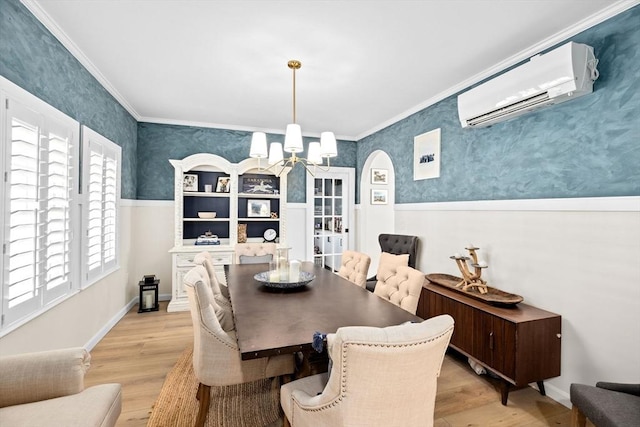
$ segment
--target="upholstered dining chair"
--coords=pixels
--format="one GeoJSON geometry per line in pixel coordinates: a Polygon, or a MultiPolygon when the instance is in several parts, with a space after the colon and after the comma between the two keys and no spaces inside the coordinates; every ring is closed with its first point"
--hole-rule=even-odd
{"type": "Polygon", "coordinates": [[[595,386],[580,384],[570,384],[570,399],[572,403],[571,422],[571,427],[585,427],[587,419],[599,427],[617,427],[640,426],[640,384],[626,384],[606,382],[597,382],[595,386]]]}
{"type": "Polygon", "coordinates": [[[272,378],[294,373],[294,360],[293,355],[281,355],[249,360],[242,360],[233,329],[225,331],[222,326],[216,311],[216,305],[211,288],[208,282],[206,270],[201,266],[196,266],[185,275],[183,279],[189,300],[194,334],[194,342],[193,365],[195,375],[199,383],[197,395],[199,402],[199,408],[196,426],[204,426],[209,409],[211,386],[222,386],[252,382],[268,378],[272,378]]]}
{"type": "Polygon", "coordinates": [[[377,283],[374,290],[374,294],[396,305],[413,314],[416,313],[422,288],[425,280],[424,274],[420,271],[405,265],[407,255],[394,255],[383,253],[381,256],[380,264],[377,275],[377,283]]]}
{"type": "MultiPolygon", "coordinates": [[[[378,238],[381,251],[384,252],[395,255],[399,255],[408,254],[408,259],[407,264],[409,267],[416,268],[419,239],[417,236],[394,234],[388,234],[382,233],[378,238]]],[[[376,275],[367,279],[366,288],[372,292],[374,291],[377,282],[376,275]]]]}
{"type": "Polygon", "coordinates": [[[332,364],[330,372],[304,378],[282,385],[280,398],[285,417],[284,426],[302,427],[347,426],[432,426],[434,421],[434,409],[438,377],[447,347],[454,329],[453,317],[442,314],[419,323],[409,323],[384,328],[364,327],[344,327],[327,336],[327,348],[332,364]]]}
{"type": "Polygon", "coordinates": [[[194,264],[204,266],[207,273],[214,297],[217,303],[230,309],[231,307],[228,288],[226,285],[221,284],[218,280],[212,260],[208,251],[204,251],[195,255],[193,260],[194,264]]]}
{"type": "Polygon", "coordinates": [[[342,277],[363,288],[366,286],[367,275],[371,259],[368,255],[359,252],[346,250],[342,254],[342,259],[340,268],[337,274],[342,277]]]}
{"type": "Polygon", "coordinates": [[[269,243],[239,243],[235,245],[236,263],[240,264],[259,263],[267,263],[273,260],[276,255],[276,244],[268,242],[269,243]]]}

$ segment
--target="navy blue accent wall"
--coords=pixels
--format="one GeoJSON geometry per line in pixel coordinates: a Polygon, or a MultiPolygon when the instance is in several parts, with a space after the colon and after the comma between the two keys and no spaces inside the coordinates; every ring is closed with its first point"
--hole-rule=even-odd
{"type": "Polygon", "coordinates": [[[89,127],[122,147],[122,198],[136,199],[136,160],[137,122],[105,89],[18,0],[0,0],[0,74],[9,80],[81,123],[89,127]]]}
{"type": "Polygon", "coordinates": [[[617,196],[640,196],[640,24],[640,5],[577,35],[569,40],[593,46],[599,62],[600,77],[595,83],[593,94],[482,129],[463,129],[458,120],[456,96],[452,96],[357,142],[358,178],[369,154],[378,149],[388,153],[394,165],[396,184],[395,203],[441,202],[446,201],[586,197],[617,196]],[[413,181],[413,137],[441,127],[441,178],[413,181]]]}
{"type": "MultiPolygon", "coordinates": [[[[252,133],[247,131],[242,131],[186,126],[145,123],[138,123],[138,199],[159,200],[174,200],[174,170],[168,160],[173,158],[178,160],[197,153],[209,153],[218,155],[233,163],[237,163],[248,158],[252,133]]],[[[288,202],[305,202],[306,177],[302,167],[298,166],[288,175],[288,202]]],[[[356,143],[351,141],[338,141],[338,149],[339,155],[332,164],[336,166],[356,167],[356,143]]],[[[282,135],[267,134],[268,142],[284,140],[282,135]]],[[[305,138],[305,143],[311,139],[305,138]]]]}

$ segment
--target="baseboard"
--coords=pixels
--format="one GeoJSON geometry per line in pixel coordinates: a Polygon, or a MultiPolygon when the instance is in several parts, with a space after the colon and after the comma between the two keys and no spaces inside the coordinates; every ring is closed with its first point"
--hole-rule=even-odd
{"type": "MultiPolygon", "coordinates": [[[[90,351],[94,348],[101,339],[130,311],[139,301],[139,297],[134,297],[105,324],[83,347],[89,351],[90,351]]],[[[159,294],[158,299],[160,301],[169,301],[171,298],[171,294],[159,294]]]]}

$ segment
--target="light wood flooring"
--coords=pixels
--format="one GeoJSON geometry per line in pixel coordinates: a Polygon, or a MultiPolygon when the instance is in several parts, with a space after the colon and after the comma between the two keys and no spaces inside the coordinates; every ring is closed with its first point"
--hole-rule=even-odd
{"type": "MultiPolygon", "coordinates": [[[[137,314],[137,305],[103,338],[91,352],[92,360],[90,369],[85,378],[85,386],[109,382],[120,382],[123,387],[123,409],[117,425],[121,427],[141,427],[146,426],[150,412],[167,374],[185,348],[193,343],[191,320],[189,312],[166,313],[167,302],[163,302],[158,312],[137,314]]],[[[454,355],[447,355],[439,378],[435,414],[435,427],[490,426],[514,427],[555,426],[570,426],[570,410],[529,387],[511,391],[507,407],[500,403],[499,383],[485,375],[477,377],[464,360],[454,355]]]]}

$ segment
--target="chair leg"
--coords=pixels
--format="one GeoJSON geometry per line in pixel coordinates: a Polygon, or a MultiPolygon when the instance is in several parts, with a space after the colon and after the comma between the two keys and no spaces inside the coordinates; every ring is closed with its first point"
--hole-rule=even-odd
{"type": "Polygon", "coordinates": [[[210,386],[199,383],[198,389],[197,396],[196,396],[200,403],[199,405],[199,409],[195,425],[197,427],[203,427],[205,423],[208,414],[210,402],[210,386]]]}
{"type": "Polygon", "coordinates": [[[571,414],[571,427],[585,427],[586,425],[586,418],[584,414],[580,410],[577,406],[573,405],[572,407],[571,414]]]}

